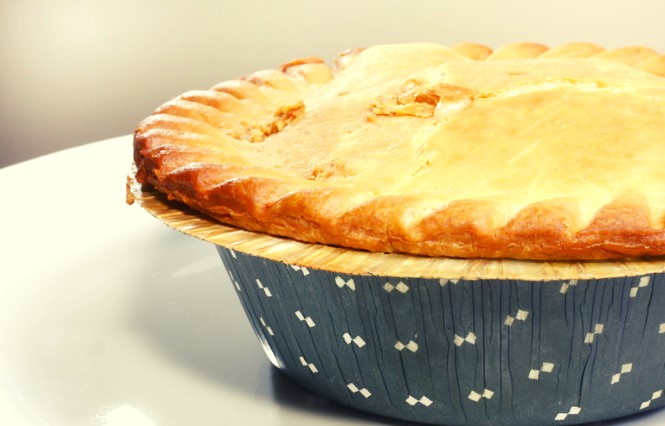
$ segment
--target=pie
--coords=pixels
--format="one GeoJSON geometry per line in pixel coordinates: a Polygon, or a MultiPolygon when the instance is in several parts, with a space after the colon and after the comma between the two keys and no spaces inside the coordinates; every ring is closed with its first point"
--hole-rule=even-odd
{"type": "Polygon", "coordinates": [[[134,139],[135,179],[224,224],[297,240],[381,252],[397,252],[436,257],[582,260],[665,256],[665,56],[643,46],[606,50],[590,43],[572,43],[552,48],[532,43],[511,44],[495,50],[483,45],[467,43],[452,47],[420,43],[377,46],[343,52],[331,67],[316,56],[294,60],[274,70],[259,71],[238,80],[222,82],[208,90],[188,92],[164,104],[137,126],[134,139]]]}

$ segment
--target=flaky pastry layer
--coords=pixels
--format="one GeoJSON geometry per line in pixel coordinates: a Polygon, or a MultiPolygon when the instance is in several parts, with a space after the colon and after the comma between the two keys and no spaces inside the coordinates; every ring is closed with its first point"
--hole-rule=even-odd
{"type": "Polygon", "coordinates": [[[226,224],[299,240],[376,251],[469,258],[566,259],[603,259],[665,255],[665,56],[643,47],[606,50],[592,44],[572,43],[550,49],[540,44],[520,43],[495,49],[468,43],[450,48],[434,44],[384,45],[344,52],[331,68],[318,58],[303,58],[285,64],[278,70],[260,71],[239,80],[222,82],[209,90],[188,92],[166,103],[139,124],[134,137],[136,180],[226,224]]]}

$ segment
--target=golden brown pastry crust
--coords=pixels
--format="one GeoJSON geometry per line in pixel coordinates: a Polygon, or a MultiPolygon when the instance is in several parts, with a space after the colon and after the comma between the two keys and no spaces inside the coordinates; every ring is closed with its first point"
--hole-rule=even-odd
{"type": "Polygon", "coordinates": [[[572,43],[551,49],[531,42],[508,45],[494,51],[483,45],[464,43],[451,49],[431,44],[394,45],[344,52],[331,70],[320,58],[303,58],[286,63],[278,70],[261,71],[239,80],[223,82],[209,90],[188,92],[164,104],[137,126],[134,142],[136,179],[226,224],[301,240],[376,251],[401,252],[431,256],[537,259],[602,259],[661,255],[665,253],[665,115],[665,57],[643,46],[609,50],[587,43],[572,43]]]}

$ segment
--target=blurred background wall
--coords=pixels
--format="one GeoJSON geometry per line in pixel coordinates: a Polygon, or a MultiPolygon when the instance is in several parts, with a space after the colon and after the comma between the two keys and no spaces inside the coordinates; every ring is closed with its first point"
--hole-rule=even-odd
{"type": "Polygon", "coordinates": [[[161,103],[187,90],[207,88],[222,80],[239,77],[256,70],[273,67],[294,57],[315,55],[330,59],[344,49],[381,43],[427,41],[453,44],[463,41],[483,42],[494,47],[517,41],[538,41],[552,46],[569,41],[590,41],[609,47],[643,44],[665,52],[665,2],[661,0],[485,0],[329,0],[323,1],[177,0],[0,0],[0,167],[65,148],[132,132],[136,123],[161,103]]]}

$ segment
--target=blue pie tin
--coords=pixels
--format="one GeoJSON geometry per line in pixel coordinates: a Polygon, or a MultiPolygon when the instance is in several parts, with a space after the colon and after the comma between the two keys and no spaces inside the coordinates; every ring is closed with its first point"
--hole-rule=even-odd
{"type": "Polygon", "coordinates": [[[446,425],[524,425],[577,424],[625,416],[665,405],[665,286],[663,274],[603,279],[578,279],[549,281],[485,279],[433,279],[343,274],[272,261],[217,246],[251,324],[272,363],[298,383],[316,393],[346,405],[377,414],[417,422],[446,425]]]}
{"type": "Polygon", "coordinates": [[[134,193],[144,208],[171,227],[216,245],[244,310],[269,360],[289,377],[312,392],[356,409],[393,418],[435,425],[514,426],[567,425],[601,421],[649,411],[665,405],[665,259],[557,263],[499,260],[436,259],[392,254],[367,253],[287,240],[226,227],[189,211],[175,208],[163,196],[152,192],[134,193]]]}

